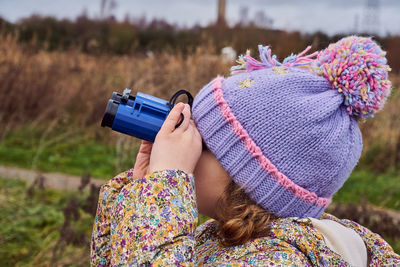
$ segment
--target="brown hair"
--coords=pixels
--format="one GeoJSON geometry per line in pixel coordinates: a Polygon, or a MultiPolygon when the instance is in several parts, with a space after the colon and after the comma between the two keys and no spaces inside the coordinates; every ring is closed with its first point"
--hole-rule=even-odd
{"type": "Polygon", "coordinates": [[[231,181],[218,201],[216,208],[216,213],[218,224],[217,234],[221,240],[221,244],[226,247],[228,247],[243,244],[255,238],[260,237],[267,236],[270,230],[269,223],[272,220],[276,218],[273,214],[256,204],[253,200],[248,197],[243,188],[231,181]]]}

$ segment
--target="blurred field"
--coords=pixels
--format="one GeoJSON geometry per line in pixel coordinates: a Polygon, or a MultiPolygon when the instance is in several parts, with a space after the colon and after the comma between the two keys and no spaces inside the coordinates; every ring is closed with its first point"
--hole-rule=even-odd
{"type": "Polygon", "coordinates": [[[93,198],[94,194],[86,192],[64,192],[26,185],[24,181],[0,179],[0,207],[1,211],[0,222],[0,256],[1,266],[88,266],[89,260],[89,245],[94,216],[93,203],[98,198],[93,198]]]}
{"type": "MultiPolygon", "coordinates": [[[[225,63],[214,52],[215,48],[206,46],[198,48],[191,54],[186,55],[161,52],[147,56],[143,54],[120,56],[107,54],[91,55],[74,50],[63,52],[34,51],[18,43],[16,36],[8,34],[0,37],[0,120],[1,124],[0,141],[0,164],[45,171],[54,171],[80,175],[89,173],[93,176],[108,179],[120,172],[133,166],[140,140],[113,132],[109,129],[101,128],[100,123],[107,101],[113,91],[122,91],[125,87],[166,99],[179,89],[185,89],[196,95],[203,85],[218,74],[229,75],[230,62],[225,63]]],[[[37,190],[30,196],[27,192],[29,186],[22,183],[0,181],[0,195],[13,197],[0,199],[0,208],[6,212],[0,223],[3,228],[0,238],[0,260],[5,258],[10,265],[20,261],[20,265],[36,263],[47,267],[58,254],[61,247],[66,249],[60,257],[60,264],[74,253],[76,247],[85,259],[88,255],[87,239],[91,229],[93,214],[85,211],[80,205],[87,200],[87,194],[76,198],[72,204],[81,215],[63,215],[62,211],[74,197],[61,192],[37,190]],[[70,219],[74,232],[82,240],[68,240],[60,246],[61,229],[70,219]],[[27,216],[33,219],[23,219],[27,216]]],[[[368,203],[400,211],[400,117],[397,110],[400,105],[400,76],[390,75],[395,88],[383,111],[360,125],[364,139],[364,150],[359,163],[349,180],[334,198],[334,203],[368,203]]],[[[399,239],[393,238],[392,242],[399,248],[399,239]]],[[[86,262],[76,261],[82,265],[86,262]]]]}
{"type": "Polygon", "coordinates": [[[195,95],[199,88],[217,74],[228,70],[228,66],[212,56],[203,56],[208,52],[200,48],[192,55],[184,57],[178,54],[171,55],[167,53],[157,54],[152,57],[138,56],[119,56],[105,55],[93,56],[73,51],[65,53],[55,52],[50,53],[42,51],[35,53],[25,50],[18,44],[15,37],[9,35],[0,40],[0,93],[2,101],[0,108],[0,119],[2,123],[0,155],[3,163],[46,170],[57,170],[77,174],[87,171],[97,176],[107,177],[132,164],[139,140],[112,133],[109,129],[103,129],[99,126],[107,101],[113,91],[121,91],[127,87],[168,100],[178,89],[185,89],[195,95]]]}
{"type": "MultiPolygon", "coordinates": [[[[80,175],[83,171],[93,172],[96,165],[100,164],[102,158],[93,162],[88,162],[86,167],[66,158],[78,158],[82,159],[91,155],[116,153],[117,159],[113,167],[95,173],[99,176],[107,177],[120,170],[121,162],[125,162],[127,157],[131,158],[136,154],[123,155],[136,148],[139,140],[111,132],[99,126],[107,101],[113,91],[121,91],[126,87],[166,99],[179,89],[186,89],[194,95],[212,78],[219,74],[229,75],[229,68],[232,62],[225,63],[217,56],[211,54],[212,48],[199,48],[191,55],[170,54],[165,52],[148,57],[141,54],[134,56],[116,56],[105,54],[94,56],[71,50],[67,52],[33,52],[17,43],[17,37],[12,35],[0,36],[0,94],[1,98],[0,117],[2,128],[0,138],[2,161],[6,163],[33,167],[48,170],[60,168],[64,171],[80,175]],[[64,169],[68,164],[73,170],[64,169]],[[98,144],[109,146],[111,150],[103,146],[98,144]],[[8,156],[4,155],[6,147],[8,156]]],[[[379,173],[398,170],[400,159],[400,117],[397,112],[400,101],[400,93],[398,89],[400,82],[400,76],[391,75],[394,90],[383,111],[374,118],[360,124],[365,142],[360,168],[379,173]]]]}

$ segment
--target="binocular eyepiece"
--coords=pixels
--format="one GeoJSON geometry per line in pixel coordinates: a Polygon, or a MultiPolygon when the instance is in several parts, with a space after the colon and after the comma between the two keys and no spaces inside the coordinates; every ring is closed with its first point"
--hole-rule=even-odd
{"type": "MultiPolygon", "coordinates": [[[[136,137],[147,141],[154,142],[156,136],[166,118],[171,110],[174,106],[177,99],[181,94],[186,94],[188,98],[188,103],[192,108],[193,100],[193,96],[187,90],[179,90],[173,95],[169,101],[139,92],[135,95],[132,95],[130,89],[125,89],[122,94],[114,91],[108,102],[101,124],[102,127],[109,127],[116,131],[136,137]]],[[[181,112],[181,121],[174,127],[176,128],[180,126],[184,119],[184,116],[181,112]]]]}

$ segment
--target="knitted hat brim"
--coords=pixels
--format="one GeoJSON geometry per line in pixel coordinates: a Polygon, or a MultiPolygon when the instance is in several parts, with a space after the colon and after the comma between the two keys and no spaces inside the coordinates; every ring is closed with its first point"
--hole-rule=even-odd
{"type": "Polygon", "coordinates": [[[260,160],[260,152],[254,144],[249,144],[252,140],[247,137],[239,130],[241,126],[228,106],[224,103],[222,86],[223,82],[223,77],[218,77],[212,81],[200,90],[194,99],[192,111],[194,120],[201,135],[210,150],[230,176],[238,185],[243,186],[248,195],[261,206],[266,209],[281,217],[311,217],[318,218],[329,204],[331,199],[322,198],[317,196],[313,193],[306,190],[293,183],[290,179],[276,169],[268,159],[260,160]],[[266,166],[266,161],[270,164],[266,166]]]}

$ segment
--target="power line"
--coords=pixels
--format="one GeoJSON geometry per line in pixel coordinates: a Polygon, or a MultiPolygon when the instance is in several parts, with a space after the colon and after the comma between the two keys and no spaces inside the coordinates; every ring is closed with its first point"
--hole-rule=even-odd
{"type": "Polygon", "coordinates": [[[380,34],[380,8],[381,4],[380,0],[366,0],[365,4],[364,15],[363,28],[364,32],[371,34],[380,34]]]}

